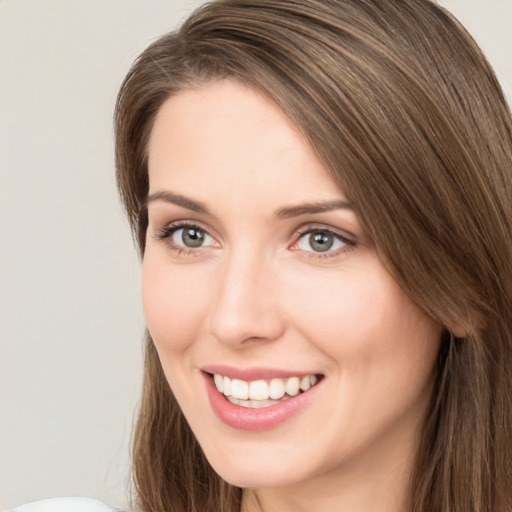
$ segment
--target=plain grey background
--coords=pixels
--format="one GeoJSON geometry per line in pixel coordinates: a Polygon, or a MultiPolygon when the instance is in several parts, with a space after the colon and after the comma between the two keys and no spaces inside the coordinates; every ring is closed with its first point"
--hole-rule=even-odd
{"type": "MultiPolygon", "coordinates": [[[[175,27],[202,0],[0,0],[0,218],[2,246],[0,252],[0,509],[45,497],[79,495],[95,497],[126,508],[129,483],[129,440],[141,379],[141,343],[144,327],[139,294],[139,263],[117,197],[114,179],[112,113],[117,90],[132,61],[154,38],[175,27]]],[[[449,8],[471,31],[493,64],[510,100],[512,93],[512,0],[444,0],[439,3],[449,8]]]]}

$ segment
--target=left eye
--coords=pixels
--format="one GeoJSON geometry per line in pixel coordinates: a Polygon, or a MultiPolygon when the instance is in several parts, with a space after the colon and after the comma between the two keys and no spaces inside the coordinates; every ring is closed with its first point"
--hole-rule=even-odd
{"type": "Polygon", "coordinates": [[[341,248],[348,244],[340,236],[328,231],[322,230],[314,230],[302,235],[299,239],[297,245],[302,250],[311,252],[322,253],[341,248]]]}
{"type": "Polygon", "coordinates": [[[193,226],[187,226],[175,230],[172,234],[172,240],[176,245],[191,248],[196,248],[210,245],[214,242],[213,238],[200,228],[193,226]]]}

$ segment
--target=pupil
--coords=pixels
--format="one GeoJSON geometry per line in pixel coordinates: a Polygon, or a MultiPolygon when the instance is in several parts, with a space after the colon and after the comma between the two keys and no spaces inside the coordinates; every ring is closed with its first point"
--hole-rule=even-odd
{"type": "Polygon", "coordinates": [[[193,228],[183,229],[182,240],[185,246],[192,247],[197,247],[201,246],[204,240],[204,232],[200,230],[193,228]]]}
{"type": "Polygon", "coordinates": [[[324,252],[329,250],[332,246],[334,242],[333,238],[331,235],[324,233],[320,233],[312,233],[309,238],[310,245],[314,251],[319,252],[324,252]]]}

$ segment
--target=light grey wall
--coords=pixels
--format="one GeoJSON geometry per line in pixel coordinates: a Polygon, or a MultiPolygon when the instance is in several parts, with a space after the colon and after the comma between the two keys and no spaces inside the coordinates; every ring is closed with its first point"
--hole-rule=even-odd
{"type": "Polygon", "coordinates": [[[128,470],[128,447],[134,406],[138,398],[141,368],[141,339],[144,327],[139,298],[139,266],[114,185],[112,114],[116,92],[133,59],[157,36],[177,24],[199,2],[168,0],[2,0],[0,4],[0,208],[1,237],[0,268],[0,507],[7,507],[35,499],[60,495],[85,495],[101,498],[114,504],[124,505],[128,470]]]}
{"type": "MultiPolygon", "coordinates": [[[[0,509],[31,500],[60,495],[88,495],[125,507],[129,465],[128,444],[141,376],[141,340],[144,326],[139,297],[139,265],[116,196],[113,173],[112,110],[118,86],[136,55],[156,37],[176,25],[201,0],[0,0],[0,214],[1,236],[0,265],[0,509]]],[[[494,64],[510,98],[512,94],[512,0],[445,0],[441,3],[455,12],[473,33],[494,64]]]]}

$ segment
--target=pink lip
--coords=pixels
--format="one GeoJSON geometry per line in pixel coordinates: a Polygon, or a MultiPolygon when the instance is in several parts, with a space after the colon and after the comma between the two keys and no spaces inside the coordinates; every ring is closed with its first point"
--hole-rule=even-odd
{"type": "Polygon", "coordinates": [[[256,409],[248,408],[233,404],[226,399],[217,389],[211,376],[203,371],[202,374],[205,380],[208,396],[213,410],[220,420],[234,429],[250,431],[260,431],[274,428],[286,421],[298,413],[313,399],[322,383],[318,383],[307,391],[300,394],[290,399],[268,407],[256,409]]]}
{"type": "Polygon", "coordinates": [[[247,382],[258,380],[267,380],[275,378],[301,377],[314,374],[314,372],[295,372],[287,370],[260,367],[246,368],[237,368],[225,365],[208,365],[201,368],[202,371],[212,374],[218,374],[232,378],[243,380],[247,382]]]}

